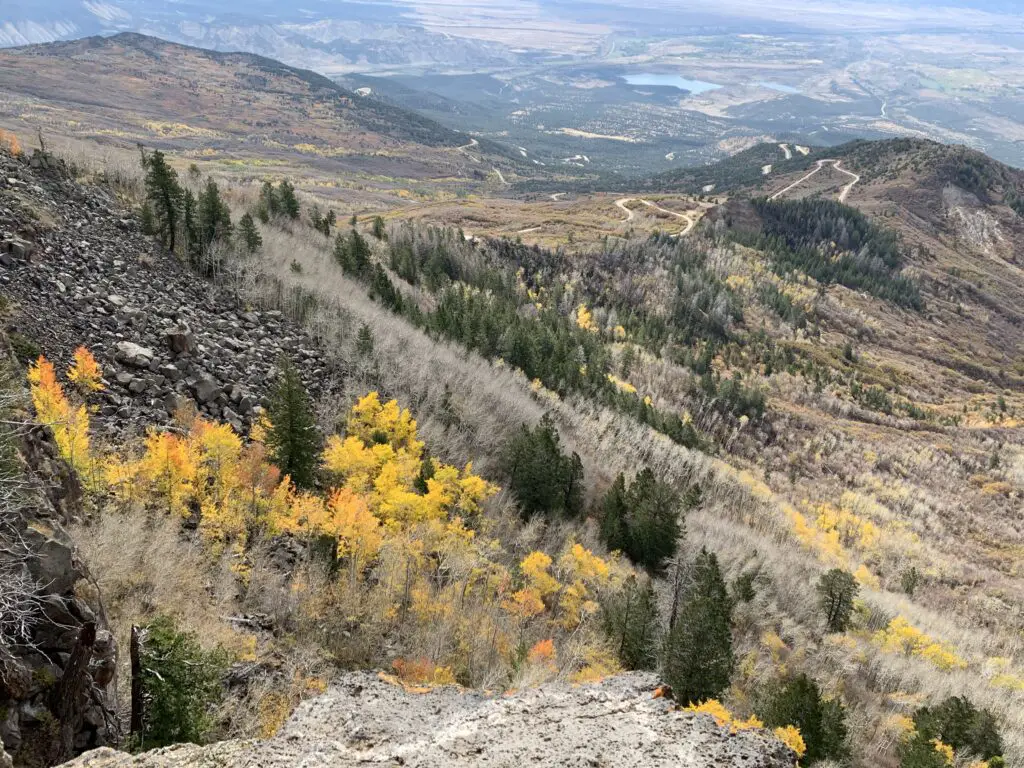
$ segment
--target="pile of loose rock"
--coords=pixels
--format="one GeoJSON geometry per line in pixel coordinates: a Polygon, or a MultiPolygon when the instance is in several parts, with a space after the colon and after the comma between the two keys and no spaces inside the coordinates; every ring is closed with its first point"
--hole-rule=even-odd
{"type": "Polygon", "coordinates": [[[102,364],[108,388],[100,397],[99,414],[107,430],[121,432],[167,421],[170,414],[191,401],[204,415],[230,423],[237,430],[244,433],[257,417],[280,358],[288,357],[309,385],[322,380],[327,365],[312,339],[278,312],[245,307],[227,291],[198,276],[150,239],[102,187],[76,183],[57,161],[31,163],[0,152],[0,291],[14,307],[7,320],[8,330],[36,342],[47,356],[68,365],[74,348],[84,344],[102,364]]]}

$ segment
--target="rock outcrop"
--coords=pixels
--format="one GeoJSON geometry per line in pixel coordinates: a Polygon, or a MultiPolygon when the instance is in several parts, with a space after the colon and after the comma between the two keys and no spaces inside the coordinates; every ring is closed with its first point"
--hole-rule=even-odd
{"type": "Polygon", "coordinates": [[[79,513],[80,489],[74,475],[56,456],[56,449],[37,427],[23,438],[22,455],[25,461],[24,499],[5,508],[3,516],[3,574],[17,574],[36,589],[26,637],[16,644],[0,648],[0,745],[13,757],[16,765],[46,765],[118,740],[114,700],[117,648],[107,623],[98,588],[62,526],[79,513]]]}
{"type": "Polygon", "coordinates": [[[322,696],[302,704],[276,736],[266,741],[231,741],[207,746],[181,745],[134,756],[108,749],[92,751],[67,764],[76,768],[186,768],[212,766],[259,768],[284,768],[298,765],[344,767],[364,765],[440,768],[530,766],[645,768],[661,766],[768,768],[793,768],[796,755],[766,730],[746,730],[735,733],[717,724],[710,715],[678,711],[668,699],[655,697],[656,677],[634,672],[586,685],[551,684],[510,694],[490,696],[449,687],[422,692],[408,690],[376,674],[365,672],[345,675],[322,696]]]}

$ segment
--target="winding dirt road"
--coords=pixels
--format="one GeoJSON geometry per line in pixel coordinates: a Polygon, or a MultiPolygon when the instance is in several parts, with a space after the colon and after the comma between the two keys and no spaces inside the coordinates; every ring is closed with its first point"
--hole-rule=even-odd
{"type": "Polygon", "coordinates": [[[671,237],[679,237],[688,234],[696,224],[697,217],[688,213],[681,213],[664,208],[646,199],[630,198],[622,198],[614,202],[616,206],[626,213],[626,217],[623,221],[623,223],[629,222],[635,218],[634,211],[627,207],[629,203],[638,200],[644,205],[663,213],[687,222],[685,228],[678,233],[671,235],[671,237]]]}
{"type": "Polygon", "coordinates": [[[633,220],[635,216],[633,211],[627,207],[627,203],[633,202],[636,198],[621,198],[623,199],[616,200],[614,204],[626,214],[625,223],[633,220]]]}
{"type": "Polygon", "coordinates": [[[480,163],[479,159],[469,154],[469,150],[478,146],[479,142],[474,138],[470,138],[470,142],[468,144],[455,148],[461,152],[473,162],[480,163]]]}
{"type": "Polygon", "coordinates": [[[841,190],[838,197],[838,202],[844,202],[855,185],[860,182],[861,177],[857,174],[847,170],[841,167],[841,160],[835,159],[822,159],[817,161],[816,167],[810,172],[788,186],[770,196],[768,200],[774,200],[796,188],[820,172],[826,164],[831,164],[834,169],[852,178],[852,181],[845,185],[841,190]]]}

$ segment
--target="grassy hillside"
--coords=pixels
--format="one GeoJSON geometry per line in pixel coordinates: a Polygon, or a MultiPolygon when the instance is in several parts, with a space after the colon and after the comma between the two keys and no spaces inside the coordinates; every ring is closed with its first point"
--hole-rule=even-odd
{"type": "Polygon", "coordinates": [[[410,197],[410,190],[429,180],[433,193],[453,196],[486,187],[495,165],[512,175],[519,166],[515,155],[497,143],[476,144],[472,156],[459,148],[471,145],[471,138],[422,116],[375,99],[362,98],[320,75],[251,54],[210,52],[132,33],[5,50],[0,55],[0,93],[4,93],[0,122],[21,133],[95,139],[129,149],[137,142],[172,149],[200,165],[240,176],[288,173],[342,199],[389,197],[398,200],[410,197]]]}
{"type": "MultiPolygon", "coordinates": [[[[205,253],[197,267],[244,305],[284,314],[308,333],[330,363],[315,387],[320,431],[360,437],[350,461],[386,443],[398,450],[400,434],[363,429],[352,406],[372,390],[409,408],[429,455],[498,486],[472,534],[484,538],[471,558],[456,546],[457,526],[430,542],[363,486],[375,520],[422,556],[405,569],[383,549],[353,571],[281,570],[240,545],[204,552],[200,568],[225,589],[185,613],[177,595],[161,595],[168,604],[145,607],[116,579],[110,611],[176,611],[214,638],[227,632],[222,616],[240,606],[274,616],[277,634],[254,633],[260,663],[275,658],[321,680],[339,666],[426,660],[418,676],[489,686],[517,686],[541,679],[609,674],[634,662],[612,619],[630,576],[645,577],[634,534],[622,536],[616,509],[679,509],[683,529],[674,555],[650,569],[659,611],[654,654],[666,675],[681,587],[710,569],[704,549],[716,554],[725,586],[713,606],[726,613],[734,666],[716,695],[735,717],[770,721],[783,707],[775,696],[808,675],[831,707],[843,706],[848,735],[831,754],[859,766],[911,765],[913,747],[938,760],[922,708],[961,694],[994,714],[1010,765],[1024,759],[1024,657],[1019,646],[1024,586],[1017,563],[1024,536],[1017,517],[1024,494],[1024,337],[1023,224],[1013,202],[1019,172],[937,145],[891,143],[838,147],[824,157],[842,161],[775,200],[730,200],[683,236],[629,234],[541,249],[506,239],[469,239],[453,228],[366,216],[324,232],[309,226],[310,209],[325,199],[302,195],[300,216],[258,215],[267,202],[256,187],[216,175],[233,221],[251,211],[263,244],[247,254],[237,240],[205,253]],[[856,589],[847,622],[836,627],[821,603],[822,576],[838,568],[856,589]],[[511,609],[489,591],[473,592],[475,568],[508,579],[512,594],[539,589],[531,616],[523,593],[511,609]],[[628,494],[647,468],[679,502],[651,504],[628,494]],[[231,550],[260,582],[238,603],[231,550]],[[541,578],[534,550],[555,562],[556,587],[541,578]],[[468,618],[485,618],[494,635],[467,634],[468,618]],[[608,563],[610,583],[577,574],[604,573],[589,557],[608,563]],[[460,604],[453,584],[480,600],[460,604]]],[[[129,525],[104,511],[105,524],[80,531],[97,572],[113,569],[126,547],[145,547],[145,512],[133,513],[139,536],[106,540],[129,525]]],[[[825,158],[800,155],[763,178],[760,193],[787,190],[825,158]]],[[[14,317],[46,318],[45,291],[8,289],[14,317]]],[[[137,174],[121,176],[117,192],[137,212],[144,190],[137,174]]],[[[68,355],[75,339],[32,339],[50,356],[68,355]]],[[[729,165],[697,179],[749,179],[749,171],[729,165]]],[[[185,527],[193,548],[201,545],[205,515],[199,503],[198,531],[185,527]]],[[[935,739],[955,741],[965,760],[972,747],[939,728],[935,739]]],[[[176,525],[155,530],[174,553],[176,525]]],[[[683,611],[694,628],[715,618],[683,611]]],[[[79,175],[99,179],[100,157],[79,175]]],[[[40,220],[61,220],[55,205],[40,220]]],[[[201,192],[206,179],[182,179],[201,192]]],[[[462,518],[444,506],[446,524],[462,518]]]]}

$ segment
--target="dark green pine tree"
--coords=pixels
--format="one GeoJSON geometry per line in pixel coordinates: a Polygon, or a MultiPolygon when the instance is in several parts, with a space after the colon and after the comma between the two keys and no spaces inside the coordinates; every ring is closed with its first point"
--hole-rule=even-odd
{"type": "Polygon", "coordinates": [[[950,764],[944,755],[935,749],[936,744],[917,732],[902,744],[899,751],[900,759],[900,768],[949,768],[950,764]]]}
{"type": "Polygon", "coordinates": [[[403,308],[403,300],[401,294],[391,281],[381,264],[374,264],[371,271],[372,275],[369,294],[371,299],[375,299],[393,312],[401,313],[403,308]]]}
{"type": "Polygon", "coordinates": [[[221,199],[218,186],[212,179],[208,179],[206,184],[199,196],[197,204],[197,218],[201,253],[205,253],[214,242],[226,240],[231,236],[232,226],[229,207],[221,199]]]}
{"type": "Polygon", "coordinates": [[[995,716],[986,709],[977,709],[969,699],[961,696],[948,698],[936,706],[918,708],[913,717],[917,733],[930,743],[934,738],[958,751],[965,751],[986,761],[1002,756],[1003,744],[995,716]]]}
{"type": "Polygon", "coordinates": [[[166,249],[173,252],[176,246],[183,194],[177,173],[167,162],[163,152],[156,150],[148,155],[143,154],[143,164],[146,171],[145,180],[146,198],[151,210],[155,234],[166,249]]]}
{"type": "Polygon", "coordinates": [[[279,183],[276,196],[279,202],[280,212],[284,215],[294,220],[299,218],[301,209],[296,195],[294,186],[287,180],[283,180],[279,183]]]}
{"type": "Polygon", "coordinates": [[[287,359],[280,363],[280,373],[271,395],[267,414],[270,421],[270,427],[267,431],[266,442],[272,462],[299,487],[310,488],[315,480],[321,447],[321,443],[308,395],[294,366],[287,359]]]}
{"type": "Polygon", "coordinates": [[[260,201],[257,207],[257,216],[264,224],[268,223],[272,217],[277,215],[280,211],[280,203],[278,197],[277,192],[271,182],[265,181],[261,188],[260,197],[260,201]]]}
{"type": "Polygon", "coordinates": [[[563,464],[564,470],[565,495],[563,505],[564,514],[571,517],[580,517],[584,510],[584,469],[581,457],[574,451],[563,464]]]}
{"type": "Polygon", "coordinates": [[[153,236],[157,234],[155,220],[152,207],[148,201],[142,205],[140,213],[140,221],[142,232],[148,236],[153,236]]]}
{"type": "Polygon", "coordinates": [[[628,544],[628,536],[626,526],[626,518],[628,513],[626,488],[624,475],[620,473],[615,480],[603,499],[600,531],[602,540],[610,551],[626,551],[628,544]]]}
{"type": "Polygon", "coordinates": [[[349,238],[349,256],[352,267],[351,271],[358,276],[365,277],[369,275],[371,263],[370,258],[371,253],[369,245],[359,232],[353,229],[350,233],[349,238]]]}
{"type": "Polygon", "coordinates": [[[212,712],[224,693],[222,678],[228,666],[228,654],[222,650],[205,651],[195,634],[179,630],[171,618],[159,615],[143,628],[142,635],[144,639],[140,652],[139,679],[135,681],[141,694],[138,704],[142,710],[135,725],[142,727],[130,736],[139,749],[148,749],[183,742],[202,743],[215,723],[212,712]]]}
{"type": "Polygon", "coordinates": [[[502,458],[502,466],[509,479],[509,487],[518,500],[524,515],[545,514],[556,516],[574,516],[580,513],[582,505],[583,469],[578,455],[567,456],[562,453],[559,435],[552,419],[546,414],[536,428],[531,429],[524,425],[506,445],[502,458]]]}
{"type": "Polygon", "coordinates": [[[255,253],[262,247],[263,243],[262,238],[257,228],[253,216],[249,213],[245,213],[239,221],[239,232],[245,249],[250,253],[255,253]]]}
{"type": "Polygon", "coordinates": [[[602,603],[602,612],[605,631],[618,654],[621,663],[628,669],[652,669],[656,666],[659,628],[659,620],[655,594],[651,580],[647,577],[641,585],[635,576],[630,576],[621,589],[602,603]]]}
{"type": "Polygon", "coordinates": [[[372,276],[369,246],[366,240],[353,228],[346,237],[339,233],[335,238],[334,257],[345,273],[361,279],[365,279],[372,276]]]}
{"type": "Polygon", "coordinates": [[[356,350],[359,355],[364,357],[372,354],[374,347],[374,340],[371,328],[364,322],[360,327],[357,334],[356,345],[356,350]]]}
{"type": "Polygon", "coordinates": [[[634,562],[655,571],[661,570],[666,560],[675,554],[681,531],[679,519],[680,509],[680,499],[671,486],[658,480],[650,469],[644,469],[637,476],[629,488],[627,498],[627,553],[634,562]]]}
{"type": "Polygon", "coordinates": [[[634,563],[659,572],[667,559],[675,554],[682,527],[679,519],[681,504],[678,494],[668,484],[658,481],[651,470],[646,469],[639,473],[628,489],[621,473],[606,495],[602,505],[601,530],[602,537],[609,549],[624,551],[634,563]]]}
{"type": "Polygon", "coordinates": [[[384,240],[386,237],[386,229],[384,219],[379,215],[374,217],[372,225],[372,235],[378,240],[384,240]]]}
{"type": "Polygon", "coordinates": [[[674,698],[682,704],[699,703],[718,697],[727,689],[734,666],[731,631],[731,603],[715,555],[702,549],[693,566],[692,583],[683,598],[674,625],[670,629],[665,648],[664,679],[672,689],[674,698]]]}
{"type": "Polygon", "coordinates": [[[846,740],[845,709],[838,700],[823,701],[817,684],[805,674],[799,674],[789,680],[771,696],[763,710],[758,713],[767,726],[774,727],[793,725],[798,726],[806,746],[803,762],[810,766],[823,759],[841,759],[846,753],[846,740]]]}
{"type": "Polygon", "coordinates": [[[849,624],[853,608],[853,603],[859,588],[855,578],[849,573],[836,567],[821,576],[817,587],[820,603],[825,616],[828,632],[844,632],[849,624]]]}

